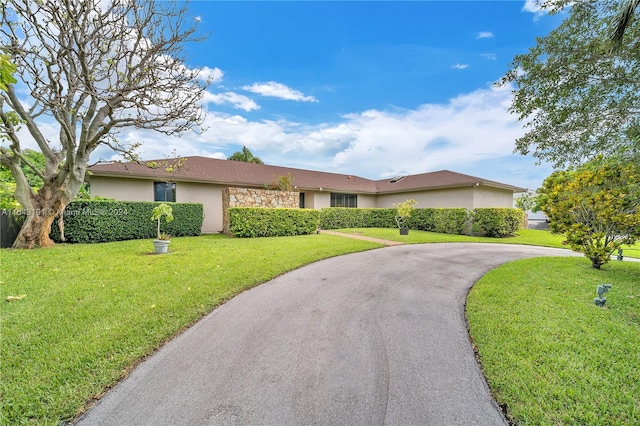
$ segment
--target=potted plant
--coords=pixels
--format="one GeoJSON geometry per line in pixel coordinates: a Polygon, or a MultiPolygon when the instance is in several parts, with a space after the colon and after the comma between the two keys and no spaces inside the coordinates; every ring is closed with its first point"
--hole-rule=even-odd
{"type": "Polygon", "coordinates": [[[413,199],[409,199],[401,203],[394,203],[393,205],[396,209],[395,220],[400,231],[400,235],[408,235],[409,229],[406,225],[407,220],[411,216],[414,206],[418,203],[413,199]]]}
{"type": "Polygon", "coordinates": [[[164,217],[166,222],[171,222],[174,218],[172,214],[172,210],[171,206],[165,203],[162,203],[155,207],[152,212],[151,220],[157,221],[157,238],[153,242],[155,249],[155,254],[160,254],[167,253],[169,242],[170,244],[170,235],[161,232],[160,227],[161,218],[164,217]]]}

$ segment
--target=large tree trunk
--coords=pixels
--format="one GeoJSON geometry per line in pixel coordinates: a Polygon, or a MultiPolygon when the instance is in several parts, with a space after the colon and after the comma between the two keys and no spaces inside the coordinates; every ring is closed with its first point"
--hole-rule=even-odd
{"type": "Polygon", "coordinates": [[[30,249],[37,247],[47,247],[52,246],[55,244],[49,235],[53,221],[55,216],[34,214],[28,216],[23,225],[12,247],[30,249]]]}
{"type": "Polygon", "coordinates": [[[18,235],[12,247],[17,248],[31,249],[37,247],[49,247],[55,245],[49,236],[54,218],[58,215],[61,215],[67,203],[65,201],[67,197],[62,190],[55,188],[49,188],[43,187],[35,196],[31,197],[31,207],[24,209],[26,218],[18,235]]]}

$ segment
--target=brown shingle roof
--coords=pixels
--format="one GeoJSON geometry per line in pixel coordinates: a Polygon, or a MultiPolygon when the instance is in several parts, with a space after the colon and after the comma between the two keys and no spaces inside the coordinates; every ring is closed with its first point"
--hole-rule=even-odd
{"type": "Polygon", "coordinates": [[[377,193],[404,192],[425,189],[450,188],[454,187],[475,186],[484,185],[513,191],[514,192],[523,192],[525,189],[481,178],[446,170],[434,172],[404,176],[376,181],[377,193]]]}
{"type": "MultiPolygon", "coordinates": [[[[376,181],[350,175],[313,171],[284,167],[249,163],[194,156],[185,158],[184,165],[173,175],[165,170],[166,166],[152,168],[136,163],[109,163],[90,166],[89,171],[96,176],[129,177],[183,181],[204,182],[232,186],[240,186],[261,187],[273,183],[278,177],[291,175],[293,184],[299,189],[316,190],[320,188],[341,192],[368,193],[406,192],[427,189],[456,187],[479,184],[520,192],[525,189],[454,172],[443,171],[406,176],[394,183],[387,179],[376,181]]],[[[175,160],[155,160],[158,164],[167,161],[171,165],[175,160]]]]}

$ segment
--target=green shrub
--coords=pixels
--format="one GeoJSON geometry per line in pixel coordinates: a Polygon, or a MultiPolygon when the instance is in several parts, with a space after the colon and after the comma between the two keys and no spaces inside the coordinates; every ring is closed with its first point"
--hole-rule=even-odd
{"type": "Polygon", "coordinates": [[[261,237],[302,235],[314,233],[318,227],[320,215],[320,211],[311,209],[269,208],[254,208],[237,207],[229,209],[230,233],[236,237],[261,237]]]}
{"type": "Polygon", "coordinates": [[[414,211],[412,216],[408,223],[410,228],[425,231],[450,234],[461,234],[465,223],[468,220],[469,214],[467,210],[463,208],[419,208],[414,211]]]}
{"type": "MultiPolygon", "coordinates": [[[[471,219],[474,224],[474,229],[484,232],[488,237],[502,237],[514,234],[518,230],[523,219],[523,214],[521,210],[510,208],[497,208],[475,209],[472,213],[464,208],[415,208],[407,221],[407,226],[412,229],[449,234],[462,234],[466,223],[471,219]]],[[[395,220],[397,209],[393,208],[332,208],[322,208],[319,214],[319,221],[321,229],[367,228],[371,227],[382,228],[393,228],[397,227],[395,220]]],[[[256,229],[250,233],[261,234],[256,229]]],[[[263,226],[267,226],[268,219],[263,219],[267,222],[263,226]]]]}
{"type": "MultiPolygon", "coordinates": [[[[396,209],[390,208],[373,208],[371,209],[366,209],[368,214],[367,221],[367,225],[362,227],[392,228],[396,227],[395,219],[396,209]]],[[[414,210],[414,214],[415,212],[418,210],[414,210]]]]}
{"type": "Polygon", "coordinates": [[[488,237],[497,237],[501,238],[515,234],[518,230],[524,219],[524,212],[515,208],[475,208],[472,213],[474,231],[479,231],[484,233],[488,237]]]}
{"type": "MultiPolygon", "coordinates": [[[[159,203],[149,202],[143,202],[92,200],[77,200],[71,202],[66,208],[64,214],[64,231],[65,241],[71,243],[92,243],[151,238],[157,237],[157,223],[150,220],[153,209],[159,203]]],[[[196,203],[166,203],[171,205],[175,220],[169,223],[162,223],[162,232],[175,236],[194,236],[200,234],[203,220],[203,205],[196,203]]],[[[51,238],[57,242],[62,242],[57,218],[52,225],[51,238]]]]}
{"type": "Polygon", "coordinates": [[[336,207],[332,208],[325,208],[321,210],[320,221],[321,229],[357,228],[378,226],[379,227],[390,227],[394,226],[394,219],[395,209],[372,209],[350,208],[341,208],[336,207]],[[383,214],[378,214],[378,210],[388,210],[392,213],[388,222],[387,217],[383,214]],[[372,225],[372,223],[378,223],[378,225],[372,225]]]}
{"type": "MultiPolygon", "coordinates": [[[[344,208],[324,208],[321,212],[320,226],[324,229],[363,228],[371,227],[384,228],[393,228],[397,227],[395,219],[397,208],[374,208],[366,209],[344,208]]],[[[411,215],[407,220],[407,226],[412,229],[451,234],[461,234],[469,215],[466,209],[462,208],[414,208],[411,215]]]]}

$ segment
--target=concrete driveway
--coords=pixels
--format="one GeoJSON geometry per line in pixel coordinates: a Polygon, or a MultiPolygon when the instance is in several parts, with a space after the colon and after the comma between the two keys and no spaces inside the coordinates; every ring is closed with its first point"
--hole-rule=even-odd
{"type": "Polygon", "coordinates": [[[577,255],[569,251],[537,247],[490,244],[449,244],[395,246],[329,259],[301,268],[241,294],[217,309],[144,362],[80,419],[80,425],[288,425],[505,425],[505,420],[491,396],[474,356],[468,336],[464,314],[465,299],[469,289],[487,271],[505,262],[526,257],[577,255]]]}

